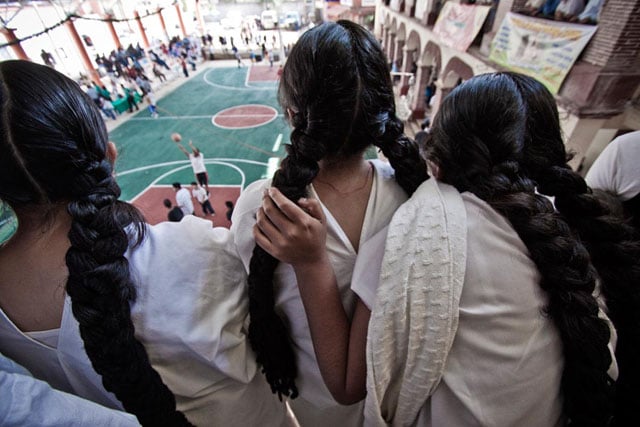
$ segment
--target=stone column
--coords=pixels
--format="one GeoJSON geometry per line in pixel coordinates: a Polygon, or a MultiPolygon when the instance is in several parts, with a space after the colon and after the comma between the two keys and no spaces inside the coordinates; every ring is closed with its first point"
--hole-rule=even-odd
{"type": "Polygon", "coordinates": [[[187,38],[187,33],[184,24],[181,11],[180,10],[179,1],[174,4],[178,18],[180,27],[183,34],[183,38],[187,38]]]}
{"type": "Polygon", "coordinates": [[[384,26],[382,26],[381,29],[381,37],[380,35],[381,48],[384,49],[386,45],[386,41],[388,32],[388,28],[387,28],[384,26]]]}
{"type": "Polygon", "coordinates": [[[15,34],[13,29],[5,27],[1,27],[0,30],[7,40],[8,43],[11,43],[10,46],[17,58],[23,60],[29,60],[28,56],[22,47],[15,34]]]}
{"type": "Polygon", "coordinates": [[[385,52],[390,63],[391,62],[392,62],[394,58],[393,59],[395,44],[395,37],[396,37],[395,33],[389,33],[388,36],[388,42],[386,46],[386,50],[385,52]]]}
{"type": "Polygon", "coordinates": [[[135,19],[137,22],[138,26],[142,39],[143,44],[145,49],[148,50],[150,47],[143,24],[142,23],[138,11],[134,11],[134,15],[135,19]]]}
{"type": "MultiPolygon", "coordinates": [[[[392,58],[392,61],[398,61],[398,59],[400,59],[401,52],[403,52],[403,50],[405,42],[404,40],[396,40],[392,58]]],[[[397,64],[400,69],[401,65],[402,64],[397,64]]],[[[402,60],[404,60],[403,57],[402,60]]]]}
{"type": "Polygon", "coordinates": [[[443,88],[443,82],[439,79],[434,82],[436,87],[436,89],[433,101],[433,105],[430,112],[430,116],[433,118],[436,114],[443,99],[452,91],[452,87],[447,88],[443,88]]]}
{"type": "Polygon", "coordinates": [[[116,48],[117,48],[121,47],[121,43],[118,36],[113,23],[114,16],[110,14],[109,13],[106,17],[106,21],[108,26],[109,31],[114,42],[116,48]]]}
{"type": "Polygon", "coordinates": [[[160,8],[158,8],[157,12],[160,21],[161,27],[163,31],[165,37],[165,41],[168,42],[169,42],[170,38],[167,30],[166,25],[164,18],[162,14],[162,9],[160,8]]]}
{"type": "Polygon", "coordinates": [[[79,52],[81,58],[86,70],[89,75],[90,79],[96,83],[100,84],[101,80],[99,75],[94,66],[88,54],[74,25],[73,20],[70,19],[65,22],[65,24],[79,52]]]}
{"type": "Polygon", "coordinates": [[[597,134],[603,127],[607,119],[605,118],[579,118],[571,114],[569,117],[561,122],[563,132],[565,136],[565,142],[567,150],[576,153],[569,164],[575,171],[580,166],[597,134]]]}
{"type": "Polygon", "coordinates": [[[425,98],[425,90],[431,78],[432,70],[432,66],[418,64],[415,78],[416,82],[413,89],[414,91],[413,101],[411,107],[413,114],[413,118],[420,119],[424,118],[426,109],[425,98]]]}
{"type": "MultiPolygon", "coordinates": [[[[413,55],[416,49],[408,49],[405,45],[402,50],[403,52],[403,59],[402,64],[399,71],[407,73],[411,71],[411,67],[413,62],[413,55]]],[[[401,87],[408,84],[409,78],[408,76],[402,76],[400,80],[401,87]]]]}
{"type": "Polygon", "coordinates": [[[200,6],[200,2],[199,0],[195,0],[195,8],[196,16],[198,23],[200,34],[200,35],[204,35],[206,34],[205,27],[201,12],[200,6]]]}

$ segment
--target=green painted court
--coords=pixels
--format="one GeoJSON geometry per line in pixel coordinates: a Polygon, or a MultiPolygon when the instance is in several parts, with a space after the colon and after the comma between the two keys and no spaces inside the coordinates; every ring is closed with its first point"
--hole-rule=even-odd
{"type": "MultiPolygon", "coordinates": [[[[271,68],[266,64],[239,68],[235,66],[205,68],[157,101],[159,118],[151,118],[145,104],[140,104],[140,110],[110,132],[110,139],[115,142],[119,154],[116,166],[117,179],[123,191],[122,199],[132,202],[141,209],[151,224],[166,220],[166,210],[162,204],[164,198],[175,199],[171,183],[176,182],[186,185],[195,180],[190,162],[170,139],[171,132],[181,133],[185,148],[190,140],[202,151],[208,171],[212,204],[217,214],[213,220],[215,225],[228,226],[224,213],[226,199],[235,202],[242,188],[254,181],[267,176],[274,170],[285,153],[284,144],[289,142],[289,129],[277,101],[276,67],[271,68]]],[[[196,205],[196,214],[201,215],[200,206],[196,205]]]]}

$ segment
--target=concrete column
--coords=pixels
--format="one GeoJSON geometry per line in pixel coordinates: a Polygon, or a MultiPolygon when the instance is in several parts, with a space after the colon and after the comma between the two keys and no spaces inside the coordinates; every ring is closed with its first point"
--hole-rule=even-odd
{"type": "Polygon", "coordinates": [[[118,36],[113,23],[114,16],[110,14],[106,16],[106,20],[108,27],[110,33],[115,45],[116,49],[122,46],[118,36]]]}
{"type": "MultiPolygon", "coordinates": [[[[404,40],[396,40],[394,49],[393,54],[392,61],[396,61],[401,58],[400,57],[400,56],[403,51],[403,49],[405,42],[404,40]]],[[[402,64],[398,64],[399,69],[401,65],[402,64]]],[[[405,58],[402,58],[403,62],[405,58]]]]}
{"type": "Polygon", "coordinates": [[[200,2],[199,0],[195,0],[195,8],[196,16],[200,33],[201,36],[206,34],[205,27],[201,12],[200,6],[200,2]]]}
{"type": "MultiPolygon", "coordinates": [[[[596,136],[606,123],[607,119],[591,118],[579,118],[570,114],[567,118],[561,121],[562,128],[565,138],[565,142],[567,150],[576,153],[569,164],[574,170],[578,170],[596,136]]],[[[561,117],[566,116],[561,113],[561,117]]]]}
{"type": "Polygon", "coordinates": [[[416,82],[413,89],[414,90],[413,101],[411,107],[413,114],[413,118],[420,119],[424,118],[426,109],[425,98],[425,90],[431,78],[432,70],[432,66],[418,64],[418,67],[415,78],[416,82]]]}
{"type": "Polygon", "coordinates": [[[187,33],[184,24],[179,4],[177,1],[174,5],[178,17],[179,23],[183,35],[183,39],[187,37],[187,33]]]}
{"type": "Polygon", "coordinates": [[[167,30],[166,25],[164,18],[162,14],[162,9],[160,8],[159,7],[157,11],[158,12],[157,14],[159,18],[161,26],[162,29],[165,37],[165,41],[168,42],[170,41],[170,38],[167,30]]]}
{"type": "Polygon", "coordinates": [[[135,19],[137,22],[138,26],[142,39],[143,44],[145,49],[148,50],[150,47],[143,24],[142,23],[138,11],[134,11],[134,15],[135,19]]]}
{"type": "Polygon", "coordinates": [[[385,52],[389,61],[389,62],[393,62],[394,59],[393,54],[394,56],[395,42],[395,37],[396,37],[395,33],[389,33],[388,38],[388,42],[386,46],[386,52],[385,52]]]}
{"type": "MultiPolygon", "coordinates": [[[[413,55],[416,49],[408,49],[405,45],[402,50],[403,52],[403,60],[400,69],[401,72],[410,72],[413,61],[413,55]]],[[[410,78],[406,76],[402,76],[400,82],[401,87],[407,84],[410,78]]]]}
{"type": "Polygon", "coordinates": [[[408,17],[411,17],[411,10],[412,8],[415,4],[415,0],[406,0],[405,2],[405,6],[404,15],[408,17]]]}
{"type": "Polygon", "coordinates": [[[25,60],[29,60],[29,58],[15,35],[14,30],[6,27],[1,27],[0,31],[6,38],[8,43],[11,43],[10,46],[18,59],[25,60]]]}
{"type": "Polygon", "coordinates": [[[433,101],[433,105],[431,109],[430,116],[433,119],[437,113],[437,112],[442,101],[453,89],[453,87],[443,88],[443,82],[439,79],[434,82],[436,87],[436,90],[433,101]]]}
{"type": "Polygon", "coordinates": [[[65,24],[77,48],[83,63],[88,74],[91,80],[97,83],[101,83],[100,77],[93,64],[77,31],[73,22],[74,21],[70,19],[65,22],[65,24]]]}

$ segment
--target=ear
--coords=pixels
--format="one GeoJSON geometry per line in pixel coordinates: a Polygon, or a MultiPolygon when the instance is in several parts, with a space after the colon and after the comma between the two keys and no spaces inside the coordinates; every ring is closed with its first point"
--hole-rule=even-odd
{"type": "Polygon", "coordinates": [[[107,145],[106,156],[108,161],[113,165],[114,165],[118,155],[116,146],[114,142],[110,141],[109,141],[107,145]]]}
{"type": "Polygon", "coordinates": [[[429,169],[430,169],[432,175],[437,179],[441,179],[442,177],[439,166],[429,160],[427,160],[427,164],[429,169]]]}

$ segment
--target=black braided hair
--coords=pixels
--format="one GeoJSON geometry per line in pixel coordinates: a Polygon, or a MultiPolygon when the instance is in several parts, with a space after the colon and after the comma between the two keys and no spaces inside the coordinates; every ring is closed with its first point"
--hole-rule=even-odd
{"type": "MultiPolygon", "coordinates": [[[[497,73],[476,76],[459,86],[444,100],[431,128],[431,139],[427,147],[428,158],[440,167],[442,181],[453,185],[461,192],[468,191],[487,202],[498,212],[508,219],[526,246],[541,275],[540,286],[548,295],[548,304],[545,311],[555,324],[562,340],[565,362],[562,378],[564,409],[568,424],[579,426],[605,426],[610,421],[613,411],[614,385],[607,373],[611,363],[611,357],[608,347],[610,332],[607,323],[598,317],[598,302],[593,295],[598,275],[591,262],[589,253],[562,216],[556,212],[550,199],[535,193],[536,182],[526,167],[529,146],[539,143],[535,138],[528,140],[527,117],[534,113],[516,84],[513,74],[497,73]]],[[[556,108],[552,96],[548,108],[556,108]]],[[[545,122],[544,127],[550,127],[554,124],[545,122]]]]}
{"type": "MultiPolygon", "coordinates": [[[[307,187],[318,174],[320,160],[327,158],[339,158],[361,154],[371,145],[378,146],[394,166],[398,183],[410,194],[428,177],[425,161],[420,157],[417,143],[403,135],[403,123],[396,117],[393,92],[384,54],[374,36],[359,25],[349,21],[327,22],[304,33],[291,51],[282,73],[278,94],[280,103],[292,125],[291,144],[287,146],[287,153],[271,184],[281,190],[285,196],[295,202],[307,194],[307,187]]],[[[249,278],[250,318],[249,339],[274,393],[292,397],[298,396],[295,381],[297,369],[287,327],[274,310],[273,274],[278,262],[256,245],[251,259],[249,278]]]]}
{"type": "Polygon", "coordinates": [[[555,197],[555,206],[578,235],[588,251],[601,279],[601,291],[605,297],[609,316],[617,330],[618,338],[616,349],[616,357],[619,369],[619,376],[617,382],[616,412],[614,420],[616,425],[640,425],[640,414],[637,409],[640,384],[640,301],[640,243],[634,227],[610,209],[600,196],[594,194],[582,177],[567,165],[568,155],[562,140],[558,115],[552,97],[537,80],[515,74],[510,77],[516,82],[528,108],[525,164],[529,174],[537,182],[540,193],[555,197]]]}
{"type": "Polygon", "coordinates": [[[120,189],[112,175],[112,166],[106,158],[107,134],[104,123],[95,105],[81,90],[77,84],[53,69],[25,61],[7,61],[0,63],[1,95],[0,196],[14,206],[65,204],[73,222],[68,235],[71,245],[65,257],[69,273],[66,290],[71,298],[73,314],[78,321],[86,352],[94,368],[102,377],[104,387],[115,394],[128,412],[135,414],[143,425],[164,426],[190,425],[183,414],[177,411],[174,396],[151,366],[143,345],[135,338],[130,309],[136,295],[125,253],[130,243],[138,244],[144,236],[144,219],[134,207],[118,200],[120,189]]]}

